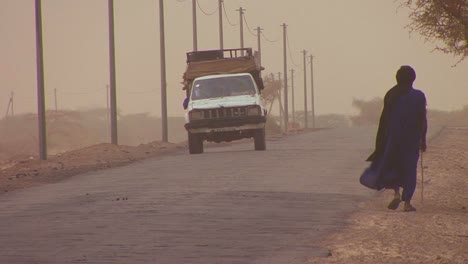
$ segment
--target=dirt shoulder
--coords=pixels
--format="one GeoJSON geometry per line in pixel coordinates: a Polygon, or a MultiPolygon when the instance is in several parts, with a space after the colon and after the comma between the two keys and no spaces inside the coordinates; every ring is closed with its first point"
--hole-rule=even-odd
{"type": "MultiPolygon", "coordinates": [[[[155,141],[150,143],[137,146],[116,145],[105,143],[94,145],[87,147],[54,155],[50,155],[46,161],[43,161],[32,158],[25,158],[2,161],[0,159],[0,195],[4,193],[44,184],[57,182],[76,175],[88,172],[127,165],[133,162],[155,157],[166,155],[187,149],[187,142],[175,143],[163,143],[159,141],[155,141]]],[[[251,138],[239,141],[219,143],[220,144],[204,142],[205,147],[222,147],[241,143],[252,142],[251,138]]],[[[286,135],[283,134],[272,134],[267,136],[267,140],[278,140],[286,135]]],[[[290,132],[292,134],[310,132],[317,130],[310,129],[290,132]]]]}
{"type": "Polygon", "coordinates": [[[347,220],[348,226],[327,238],[324,242],[324,246],[330,250],[330,256],[325,258],[311,258],[309,263],[468,263],[468,132],[468,128],[446,128],[441,131],[440,135],[431,141],[426,152],[423,157],[424,175],[424,185],[421,184],[421,169],[419,169],[418,184],[413,200],[413,205],[417,208],[416,212],[406,213],[401,211],[401,207],[395,211],[388,210],[386,206],[392,198],[393,191],[377,192],[375,198],[360,205],[358,211],[347,220]],[[424,190],[422,195],[422,185],[424,190]]]}
{"type": "Polygon", "coordinates": [[[43,184],[57,182],[72,176],[87,172],[121,166],[140,160],[169,154],[180,150],[186,148],[186,143],[174,144],[155,141],[151,143],[134,146],[115,145],[104,143],[76,150],[66,152],[50,156],[46,161],[34,159],[11,160],[0,163],[0,194],[43,184]]]}

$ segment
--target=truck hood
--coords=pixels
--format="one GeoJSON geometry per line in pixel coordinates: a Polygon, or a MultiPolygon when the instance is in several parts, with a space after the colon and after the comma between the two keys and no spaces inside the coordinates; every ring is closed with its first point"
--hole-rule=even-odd
{"type": "Polygon", "coordinates": [[[233,96],[216,98],[206,99],[191,101],[189,105],[189,110],[196,109],[210,109],[222,107],[234,107],[238,106],[257,105],[261,105],[260,98],[256,95],[243,95],[239,96],[233,96]]]}

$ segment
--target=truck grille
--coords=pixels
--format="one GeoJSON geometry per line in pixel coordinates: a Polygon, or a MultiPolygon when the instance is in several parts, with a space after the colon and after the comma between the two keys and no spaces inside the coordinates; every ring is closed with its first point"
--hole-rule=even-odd
{"type": "Polygon", "coordinates": [[[203,119],[212,119],[231,118],[247,116],[247,111],[246,107],[233,107],[231,108],[221,108],[215,109],[203,110],[203,119]]]}

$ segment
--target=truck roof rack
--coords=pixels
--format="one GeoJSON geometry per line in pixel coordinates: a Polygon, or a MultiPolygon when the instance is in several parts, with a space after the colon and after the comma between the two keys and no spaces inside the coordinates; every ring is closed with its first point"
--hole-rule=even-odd
{"type": "Polygon", "coordinates": [[[231,49],[213,50],[197,51],[187,52],[187,63],[201,61],[206,61],[222,59],[231,58],[240,58],[247,57],[253,57],[252,48],[241,48],[237,49],[231,49]]]}

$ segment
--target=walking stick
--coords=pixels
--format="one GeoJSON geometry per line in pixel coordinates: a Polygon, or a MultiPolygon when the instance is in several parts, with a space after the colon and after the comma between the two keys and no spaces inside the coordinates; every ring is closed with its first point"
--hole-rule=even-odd
{"type": "Polygon", "coordinates": [[[423,151],[421,150],[420,160],[421,172],[421,203],[423,203],[424,195],[423,197],[424,193],[424,174],[423,157],[423,151]]]}

